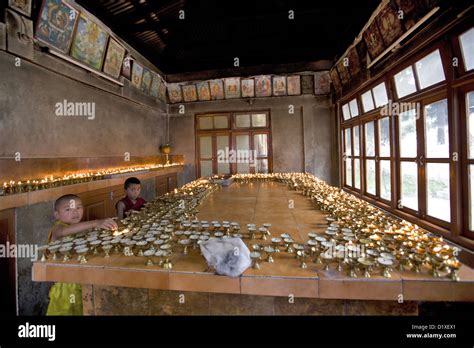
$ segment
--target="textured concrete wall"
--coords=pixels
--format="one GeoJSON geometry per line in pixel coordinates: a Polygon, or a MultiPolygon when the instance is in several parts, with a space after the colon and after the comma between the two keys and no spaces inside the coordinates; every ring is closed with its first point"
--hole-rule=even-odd
{"type": "Polygon", "coordinates": [[[174,153],[185,154],[185,170],[183,176],[183,182],[188,182],[195,179],[196,173],[195,163],[196,159],[194,120],[196,114],[201,113],[236,111],[250,111],[269,110],[271,117],[273,160],[273,172],[307,171],[333,184],[337,184],[337,161],[336,132],[336,122],[333,109],[328,98],[309,95],[292,97],[264,98],[255,99],[252,106],[244,99],[189,103],[184,103],[185,109],[185,114],[179,114],[179,104],[171,105],[170,110],[171,117],[170,124],[170,140],[174,153]],[[288,109],[289,105],[294,105],[294,114],[289,114],[288,109]]]}
{"type": "Polygon", "coordinates": [[[0,156],[13,157],[16,152],[20,152],[22,157],[68,157],[123,156],[124,152],[129,152],[131,156],[152,155],[159,153],[159,146],[164,142],[165,124],[163,113],[164,107],[146,105],[141,101],[131,100],[105,90],[62,75],[35,64],[23,60],[20,67],[15,67],[15,57],[0,50],[0,130],[5,136],[0,136],[0,156]],[[55,116],[55,104],[64,100],[71,102],[86,102],[95,103],[95,119],[89,120],[85,117],[55,116]]]}

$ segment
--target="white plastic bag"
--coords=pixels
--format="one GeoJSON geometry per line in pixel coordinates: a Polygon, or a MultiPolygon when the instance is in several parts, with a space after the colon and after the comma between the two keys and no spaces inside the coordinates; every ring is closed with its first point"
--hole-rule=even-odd
{"type": "Polygon", "coordinates": [[[251,265],[250,252],[244,242],[239,238],[223,237],[225,238],[211,238],[205,242],[201,243],[200,246],[202,252],[208,264],[215,269],[218,274],[236,277],[240,275],[251,265]]]}

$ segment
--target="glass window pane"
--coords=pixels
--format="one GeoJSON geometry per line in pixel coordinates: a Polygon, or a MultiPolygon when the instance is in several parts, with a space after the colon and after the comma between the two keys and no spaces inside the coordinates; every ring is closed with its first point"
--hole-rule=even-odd
{"type": "Polygon", "coordinates": [[[379,156],[382,157],[390,157],[390,128],[389,117],[385,117],[385,118],[379,120],[379,156]]]}
{"type": "Polygon", "coordinates": [[[255,127],[265,127],[267,126],[266,121],[266,114],[252,114],[252,126],[255,127]]]}
{"type": "Polygon", "coordinates": [[[248,150],[250,149],[249,140],[249,135],[245,134],[243,135],[236,135],[236,149],[239,150],[248,150]]]}
{"type": "Polygon", "coordinates": [[[375,156],[375,148],[374,127],[374,123],[373,121],[365,124],[365,146],[366,156],[375,156]]]}
{"type": "Polygon", "coordinates": [[[230,167],[228,155],[230,150],[229,143],[229,139],[230,139],[229,135],[218,135],[216,137],[217,159],[217,174],[230,174],[230,167]],[[227,152],[226,150],[227,147],[227,152]]]}
{"type": "Polygon", "coordinates": [[[472,159],[473,157],[474,159],[474,92],[469,92],[466,97],[467,113],[467,117],[468,117],[467,121],[468,127],[467,125],[468,133],[468,157],[472,159]]]}
{"type": "Polygon", "coordinates": [[[401,205],[404,207],[410,208],[414,210],[418,210],[418,179],[417,164],[413,162],[400,162],[401,180],[401,205]]]}
{"type": "Polygon", "coordinates": [[[463,56],[464,63],[465,69],[466,71],[474,68],[474,28],[471,28],[471,29],[461,35],[460,36],[460,44],[463,56]]]}
{"type": "Polygon", "coordinates": [[[204,177],[209,176],[213,174],[212,169],[212,160],[201,160],[200,163],[201,177],[204,177]]]}
{"type": "Polygon", "coordinates": [[[355,188],[360,189],[360,160],[358,159],[354,159],[354,186],[355,188]]]}
{"type": "Polygon", "coordinates": [[[346,128],[345,131],[345,154],[346,156],[350,156],[352,155],[351,148],[351,128],[346,128]]]}
{"type": "Polygon", "coordinates": [[[203,158],[212,158],[212,137],[210,136],[202,136],[198,139],[200,139],[200,157],[203,158]]]}
{"type": "Polygon", "coordinates": [[[366,160],[366,192],[375,195],[376,193],[376,181],[375,164],[375,160],[366,160]]]}
{"type": "Polygon", "coordinates": [[[380,83],[380,84],[373,88],[373,93],[376,107],[379,107],[387,104],[388,103],[388,99],[385,84],[384,82],[380,83]]]}
{"type": "Polygon", "coordinates": [[[257,161],[257,168],[256,172],[259,173],[268,173],[268,159],[260,159],[258,160],[257,161]]]}
{"type": "Polygon", "coordinates": [[[353,99],[349,104],[351,115],[353,117],[355,117],[359,115],[359,113],[357,103],[357,99],[353,99]]]}
{"type": "Polygon", "coordinates": [[[243,135],[236,135],[235,140],[236,138],[236,148],[237,152],[236,156],[237,164],[237,173],[249,173],[249,154],[250,146],[249,135],[245,134],[243,135]]]}
{"type": "Polygon", "coordinates": [[[470,213],[469,224],[469,228],[471,231],[474,230],[474,165],[470,165],[469,168],[469,192],[470,210],[469,215],[470,213]]]}
{"type": "Polygon", "coordinates": [[[427,185],[427,214],[445,221],[450,221],[450,189],[449,181],[450,177],[449,172],[449,163],[429,163],[426,165],[427,185]]]}
{"type": "Polygon", "coordinates": [[[359,156],[360,153],[359,148],[359,126],[354,126],[353,129],[354,137],[353,142],[354,152],[354,156],[359,156]]]}
{"type": "Polygon", "coordinates": [[[426,156],[429,158],[449,158],[449,130],[448,123],[447,100],[445,99],[425,106],[425,128],[426,156]]]}
{"type": "Polygon", "coordinates": [[[345,162],[346,172],[346,185],[348,186],[352,186],[352,161],[350,158],[346,158],[345,162]]]}
{"type": "Polygon", "coordinates": [[[444,74],[443,67],[439,50],[436,50],[420,60],[416,62],[415,66],[417,71],[420,87],[422,89],[430,86],[437,83],[445,80],[445,76],[444,74]]]}
{"type": "Polygon", "coordinates": [[[211,117],[199,117],[199,129],[213,129],[213,118],[211,117]]]}
{"type": "Polygon", "coordinates": [[[267,134],[255,134],[254,137],[254,150],[256,150],[256,153],[257,157],[264,157],[268,156],[268,148],[267,144],[268,144],[267,138],[267,134]]]}
{"type": "Polygon", "coordinates": [[[235,118],[236,127],[243,128],[247,128],[251,127],[250,120],[250,115],[236,115],[235,118]]]}
{"type": "Polygon", "coordinates": [[[411,65],[405,69],[401,71],[394,76],[397,94],[398,97],[401,98],[412,93],[416,92],[416,86],[413,71],[411,65]]]}
{"type": "Polygon", "coordinates": [[[214,119],[214,125],[216,129],[224,129],[229,128],[228,121],[228,117],[226,116],[215,116],[214,119]]]}
{"type": "Polygon", "coordinates": [[[373,102],[371,90],[370,90],[362,94],[362,101],[364,112],[367,112],[374,109],[374,104],[373,102]]]}
{"type": "Polygon", "coordinates": [[[399,136],[400,156],[403,157],[413,158],[417,156],[417,145],[416,122],[416,113],[415,109],[413,109],[399,114],[399,136]]]}
{"type": "Polygon", "coordinates": [[[391,179],[390,172],[391,174],[391,169],[390,164],[392,163],[388,160],[382,160],[378,163],[380,163],[380,194],[381,198],[388,200],[392,199],[391,198],[391,179]]]}
{"type": "Polygon", "coordinates": [[[348,104],[344,104],[342,107],[343,116],[344,120],[347,120],[351,118],[348,104]]]}
{"type": "Polygon", "coordinates": [[[221,150],[226,150],[226,146],[228,149],[229,145],[229,135],[220,135],[216,136],[216,146],[218,151],[221,150]]]}

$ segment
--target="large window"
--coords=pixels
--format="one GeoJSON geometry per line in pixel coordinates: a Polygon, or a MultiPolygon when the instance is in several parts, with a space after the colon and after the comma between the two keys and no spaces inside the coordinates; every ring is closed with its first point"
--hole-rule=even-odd
{"type": "Polygon", "coordinates": [[[243,113],[204,114],[196,116],[196,124],[198,176],[203,177],[215,174],[256,173],[266,173],[271,172],[271,138],[269,112],[248,112],[243,113]]]}
{"type": "Polygon", "coordinates": [[[455,242],[474,250],[474,28],[464,26],[444,37],[430,49],[390,68],[378,81],[374,81],[369,87],[344,98],[341,104],[341,127],[345,143],[346,159],[342,173],[345,189],[377,205],[414,223],[447,237],[455,242]],[[459,58],[459,69],[453,66],[454,58],[459,58]],[[354,120],[352,112],[358,116],[354,120]]]}

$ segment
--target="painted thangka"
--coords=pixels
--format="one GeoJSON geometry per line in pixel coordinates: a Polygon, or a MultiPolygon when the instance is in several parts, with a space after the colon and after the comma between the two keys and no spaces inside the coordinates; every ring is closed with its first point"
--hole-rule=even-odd
{"type": "Polygon", "coordinates": [[[226,77],[224,87],[225,85],[225,95],[226,99],[240,98],[241,95],[240,90],[240,78],[227,78],[226,77]]]}
{"type": "Polygon", "coordinates": [[[111,38],[109,41],[108,47],[105,60],[104,65],[103,71],[108,74],[115,78],[118,78],[120,74],[123,60],[125,53],[125,49],[117,42],[111,38]]]}
{"type": "Polygon", "coordinates": [[[352,77],[355,77],[360,71],[360,64],[358,55],[357,50],[355,46],[354,46],[348,51],[347,58],[349,71],[352,77]]]}
{"type": "Polygon", "coordinates": [[[288,95],[292,96],[295,95],[300,95],[301,93],[301,82],[300,75],[294,75],[292,76],[288,76],[287,79],[287,83],[288,95]]]}
{"type": "Polygon", "coordinates": [[[141,83],[140,90],[145,93],[149,93],[149,91],[152,81],[152,73],[149,69],[145,68],[143,68],[143,71],[141,83]]]}
{"type": "Polygon", "coordinates": [[[382,10],[376,19],[382,36],[383,41],[386,47],[390,46],[395,40],[402,35],[403,31],[402,25],[397,12],[396,12],[389,3],[382,10]]]}
{"type": "Polygon", "coordinates": [[[182,100],[182,95],[181,88],[180,84],[176,83],[172,83],[174,84],[168,84],[168,94],[170,102],[173,103],[181,102],[182,100]]]}
{"type": "Polygon", "coordinates": [[[254,79],[250,78],[246,79],[241,79],[241,92],[242,97],[254,97],[255,95],[255,90],[254,79]]]}
{"type": "Polygon", "coordinates": [[[272,84],[271,76],[267,75],[261,75],[263,76],[259,76],[255,77],[255,95],[258,97],[266,97],[271,96],[272,92],[271,84],[272,84]]]}
{"type": "Polygon", "coordinates": [[[286,87],[286,77],[284,76],[274,76],[272,81],[273,83],[273,95],[276,96],[283,96],[287,94],[286,87]]]}
{"type": "Polygon", "coordinates": [[[201,101],[209,101],[211,98],[210,94],[209,83],[206,81],[202,81],[198,83],[197,84],[198,99],[201,101]]]}
{"type": "Polygon", "coordinates": [[[131,76],[133,60],[130,56],[125,57],[123,62],[122,69],[122,73],[121,71],[122,76],[123,76],[129,80],[131,80],[131,76]]]}
{"type": "Polygon", "coordinates": [[[97,24],[92,20],[83,14],[80,14],[77,25],[76,33],[73,42],[71,52],[71,56],[97,70],[101,70],[105,49],[107,44],[108,34],[97,24]]]}
{"type": "Polygon", "coordinates": [[[166,95],[167,87],[165,82],[160,78],[160,82],[158,90],[158,97],[161,101],[166,102],[166,95]]]}
{"type": "Polygon", "coordinates": [[[330,78],[329,73],[328,71],[325,71],[321,72],[315,72],[314,75],[314,93],[317,95],[325,95],[330,93],[330,78]]]}
{"type": "Polygon", "coordinates": [[[135,61],[133,62],[132,75],[132,86],[138,89],[140,89],[141,85],[141,81],[143,72],[143,68],[140,64],[135,61]]]}
{"type": "Polygon", "coordinates": [[[158,74],[152,73],[153,78],[149,92],[150,96],[157,98],[158,98],[159,89],[160,81],[161,80],[158,74]]]}
{"type": "Polygon", "coordinates": [[[35,36],[39,41],[65,54],[69,53],[70,46],[72,41],[72,37],[79,12],[61,0],[47,0],[44,1],[40,11],[40,15],[37,23],[35,36]]]}
{"type": "Polygon", "coordinates": [[[193,84],[189,84],[191,85],[183,85],[182,88],[183,94],[183,98],[185,102],[190,102],[197,101],[197,95],[196,86],[193,84]]]}
{"type": "MultiPolygon", "coordinates": [[[[367,46],[367,49],[371,58],[374,59],[384,50],[383,40],[375,20],[374,20],[363,34],[364,40],[367,46]]],[[[342,78],[341,76],[341,80],[343,80],[342,78]]]]}
{"type": "Polygon", "coordinates": [[[215,100],[219,100],[224,99],[224,91],[223,82],[220,78],[215,80],[210,80],[209,82],[211,97],[211,99],[215,100]]]}

